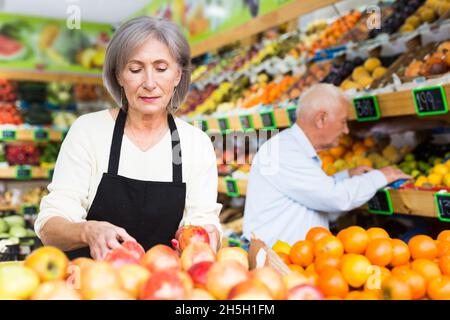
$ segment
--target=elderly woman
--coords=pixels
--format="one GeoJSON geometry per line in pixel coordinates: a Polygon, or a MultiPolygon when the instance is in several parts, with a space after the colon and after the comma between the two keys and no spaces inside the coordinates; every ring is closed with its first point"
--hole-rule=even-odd
{"type": "Polygon", "coordinates": [[[186,96],[190,83],[190,48],[185,38],[177,26],[168,21],[150,17],[138,17],[122,25],[115,33],[107,49],[103,77],[105,86],[122,108],[102,111],[82,116],[74,123],[65,139],[57,160],[52,183],[48,186],[50,193],[42,199],[39,215],[34,228],[44,244],[56,246],[67,252],[70,258],[86,256],[101,260],[110,250],[119,246],[122,241],[137,240],[146,250],[157,244],[169,245],[179,226],[189,224],[202,226],[209,232],[212,248],[217,249],[220,237],[220,225],[218,217],[221,207],[217,202],[217,171],[215,153],[209,137],[200,130],[172,116],[186,96]]]}

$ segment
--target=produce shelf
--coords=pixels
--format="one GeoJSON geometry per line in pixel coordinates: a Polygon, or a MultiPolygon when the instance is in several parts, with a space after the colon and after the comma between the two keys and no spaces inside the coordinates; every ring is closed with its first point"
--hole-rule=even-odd
{"type": "MultiPolygon", "coordinates": [[[[412,90],[394,92],[375,95],[378,102],[380,113],[380,118],[407,116],[417,115],[412,90]]],[[[242,131],[242,126],[240,120],[240,115],[233,115],[229,116],[223,115],[221,116],[207,116],[200,120],[194,121],[194,125],[200,128],[202,127],[202,120],[207,121],[208,130],[212,132],[220,132],[219,119],[227,118],[229,123],[229,131],[242,131]]],[[[273,110],[276,128],[285,128],[290,126],[290,122],[287,110],[284,108],[274,108],[273,110]]],[[[260,129],[264,128],[260,114],[254,111],[247,114],[252,120],[254,125],[254,129],[260,129]]],[[[450,101],[450,84],[443,85],[443,87],[447,101],[450,101]]],[[[356,120],[355,108],[352,105],[349,115],[350,120],[356,120]]],[[[442,119],[448,119],[448,114],[439,116],[442,119]]],[[[422,116],[421,118],[429,118],[429,116],[422,116]]]]}
{"type": "Polygon", "coordinates": [[[53,170],[52,168],[45,168],[34,166],[13,166],[9,167],[0,168],[0,179],[11,180],[25,180],[23,181],[32,180],[45,180],[50,179],[52,174],[53,170]]]}
{"type": "MultiPolygon", "coordinates": [[[[389,189],[389,193],[392,203],[393,212],[397,214],[401,214],[419,216],[439,218],[434,196],[435,192],[418,190],[410,189],[412,190],[405,189],[399,190],[389,189]]],[[[237,179],[236,181],[238,186],[240,195],[246,195],[247,184],[247,180],[243,179],[237,179]]],[[[219,193],[227,194],[228,192],[226,181],[224,177],[219,177],[219,188],[218,186],[219,193]]],[[[366,204],[360,208],[368,211],[368,205],[366,204]]]]}
{"type": "Polygon", "coordinates": [[[38,142],[43,141],[47,141],[58,142],[63,140],[66,131],[52,129],[42,128],[19,129],[9,128],[0,128],[0,141],[4,142],[13,141],[22,141],[26,142],[30,141],[34,141],[38,142]]]}
{"type": "Polygon", "coordinates": [[[0,73],[3,78],[11,80],[24,81],[52,82],[67,82],[85,84],[90,84],[103,85],[102,75],[98,74],[66,73],[59,72],[41,71],[35,70],[37,71],[14,70],[4,69],[0,69],[0,73]]]}

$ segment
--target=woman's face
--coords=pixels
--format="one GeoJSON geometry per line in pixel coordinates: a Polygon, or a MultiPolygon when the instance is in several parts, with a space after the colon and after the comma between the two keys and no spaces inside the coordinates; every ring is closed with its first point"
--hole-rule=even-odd
{"type": "Polygon", "coordinates": [[[119,83],[124,89],[128,103],[129,108],[137,111],[143,114],[153,114],[165,111],[173,94],[174,89],[180,81],[182,73],[175,59],[171,54],[167,46],[158,40],[150,36],[142,45],[138,47],[131,53],[130,58],[119,76],[119,83]]]}

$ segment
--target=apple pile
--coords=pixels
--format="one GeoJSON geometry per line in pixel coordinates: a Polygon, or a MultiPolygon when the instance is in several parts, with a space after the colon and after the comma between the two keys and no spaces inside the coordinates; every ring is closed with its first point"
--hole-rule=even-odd
{"type": "Polygon", "coordinates": [[[169,300],[252,299],[260,300],[267,299],[322,299],[323,295],[300,273],[292,273],[283,277],[274,269],[266,267],[249,271],[248,253],[240,247],[224,247],[215,254],[209,243],[208,233],[201,227],[190,226],[181,228],[177,235],[178,251],[160,243],[146,252],[137,242],[124,242],[122,246],[111,251],[103,261],[97,261],[87,258],[80,258],[70,261],[62,251],[53,247],[41,247],[30,254],[23,263],[9,263],[0,266],[0,299],[34,299],[38,300],[73,299],[102,300],[106,299],[121,300],[127,299],[158,300],[169,300]]]}

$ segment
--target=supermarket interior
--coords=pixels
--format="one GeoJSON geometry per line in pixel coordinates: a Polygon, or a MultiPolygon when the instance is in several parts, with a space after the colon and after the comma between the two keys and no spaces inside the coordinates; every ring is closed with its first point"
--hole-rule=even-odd
{"type": "Polygon", "coordinates": [[[0,0],[0,299],[216,299],[273,300],[337,299],[450,300],[450,0],[388,0],[384,1],[338,0],[126,0],[0,0]],[[79,267],[84,276],[79,289],[68,286],[70,266],[79,267]],[[177,152],[164,147],[181,141],[183,164],[166,165],[177,152]],[[277,170],[264,175],[264,163],[276,158],[277,170]],[[117,110],[116,117],[113,124],[107,110],[117,110]],[[152,130],[145,134],[144,117],[152,130]],[[190,48],[190,57],[183,45],[185,41],[190,48]],[[140,63],[130,57],[144,57],[140,63]]]}

